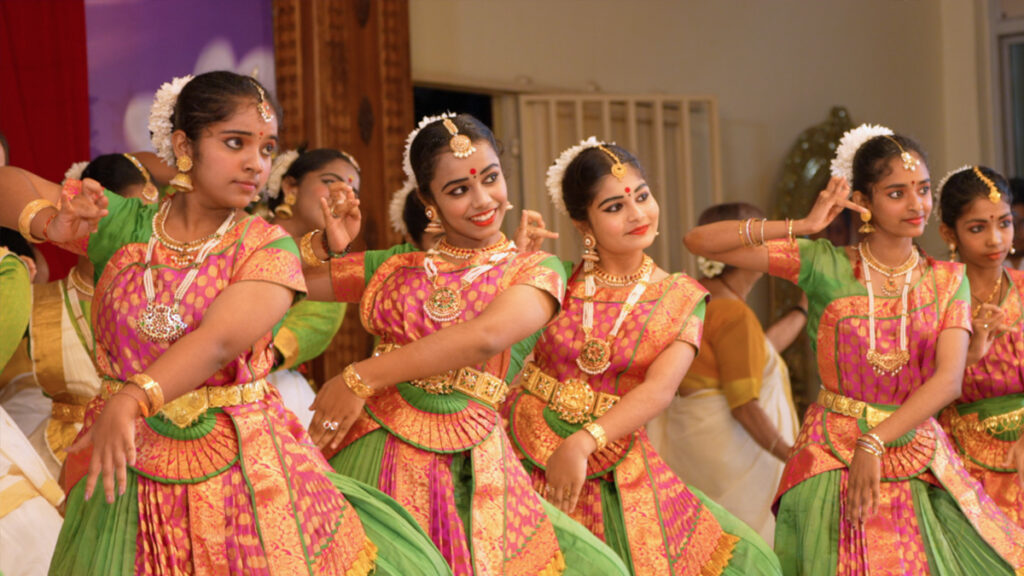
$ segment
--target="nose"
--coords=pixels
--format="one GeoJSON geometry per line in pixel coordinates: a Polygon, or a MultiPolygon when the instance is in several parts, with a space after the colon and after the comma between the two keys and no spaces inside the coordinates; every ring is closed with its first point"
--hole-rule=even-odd
{"type": "Polygon", "coordinates": [[[264,167],[263,157],[258,146],[249,149],[243,158],[243,169],[247,172],[255,174],[259,174],[263,171],[264,167]]]}

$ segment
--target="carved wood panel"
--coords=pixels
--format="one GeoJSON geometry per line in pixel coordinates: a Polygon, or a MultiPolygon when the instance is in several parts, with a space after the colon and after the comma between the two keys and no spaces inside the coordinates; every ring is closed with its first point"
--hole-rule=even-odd
{"type": "MultiPolygon", "coordinates": [[[[387,209],[389,196],[402,185],[401,159],[406,135],[414,125],[410,53],[408,0],[274,0],[274,23],[277,94],[284,112],[283,145],[289,149],[305,142],[310,147],[337,147],[354,155],[362,166],[361,183],[362,233],[353,249],[384,249],[402,240],[389,227],[387,209]]],[[[369,356],[373,341],[359,323],[357,305],[349,305],[344,324],[327,352],[314,364],[313,379],[318,383],[340,372],[349,363],[369,356]]]]}

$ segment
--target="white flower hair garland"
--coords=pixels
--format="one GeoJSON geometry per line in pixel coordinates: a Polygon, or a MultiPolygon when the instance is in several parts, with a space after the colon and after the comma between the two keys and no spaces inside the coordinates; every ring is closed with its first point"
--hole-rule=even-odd
{"type": "Polygon", "coordinates": [[[607,144],[591,136],[578,144],[563,151],[547,171],[545,184],[550,198],[557,211],[564,215],[568,215],[562,192],[562,184],[566,169],[571,163],[583,150],[598,147],[607,144]]]}
{"type": "Polygon", "coordinates": [[[713,278],[719,276],[725,270],[725,263],[708,259],[702,256],[698,256],[697,260],[698,268],[703,276],[709,278],[713,278]]]}
{"type": "Polygon", "coordinates": [[[408,236],[408,231],[403,217],[406,201],[409,195],[415,188],[415,182],[411,179],[407,178],[400,189],[393,194],[389,206],[389,219],[392,229],[404,236],[408,236]]]}
{"type": "Polygon", "coordinates": [[[411,145],[421,130],[432,123],[443,120],[447,118],[455,118],[456,114],[450,111],[439,115],[433,116],[427,116],[420,120],[416,128],[410,132],[407,137],[403,155],[403,170],[408,180],[415,182],[415,175],[411,164],[410,153],[411,145]]]}
{"type": "Polygon", "coordinates": [[[830,166],[831,175],[837,177],[844,177],[851,186],[853,178],[853,160],[858,149],[865,143],[873,138],[880,136],[891,136],[895,133],[889,128],[879,125],[862,124],[858,127],[844,133],[837,148],[835,156],[832,160],[830,166]]]}
{"type": "Polygon", "coordinates": [[[938,196],[951,178],[955,175],[959,173],[964,171],[973,170],[974,166],[969,164],[959,167],[947,173],[940,181],[938,186],[935,190],[936,198],[938,198],[938,196]]]}
{"type": "Polygon", "coordinates": [[[265,197],[269,199],[277,198],[280,194],[282,181],[285,174],[294,162],[300,155],[298,151],[293,149],[279,154],[273,161],[266,185],[265,190],[265,197]]]}
{"type": "Polygon", "coordinates": [[[84,171],[89,163],[88,161],[74,162],[65,173],[63,181],[72,180],[81,180],[84,171]]]}
{"type": "Polygon", "coordinates": [[[148,128],[151,134],[151,141],[159,158],[166,164],[170,166],[175,166],[175,157],[171,140],[172,126],[172,117],[178,96],[185,85],[194,78],[191,74],[180,78],[175,78],[170,82],[164,83],[156,93],[149,117],[148,128]]]}

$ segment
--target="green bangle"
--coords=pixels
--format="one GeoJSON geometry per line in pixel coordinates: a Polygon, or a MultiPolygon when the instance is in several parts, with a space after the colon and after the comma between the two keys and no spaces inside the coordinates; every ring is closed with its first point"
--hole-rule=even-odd
{"type": "Polygon", "coordinates": [[[345,256],[349,254],[351,250],[351,243],[340,253],[332,251],[327,236],[326,231],[321,235],[322,241],[322,246],[324,250],[327,254],[329,259],[340,258],[345,256]]]}

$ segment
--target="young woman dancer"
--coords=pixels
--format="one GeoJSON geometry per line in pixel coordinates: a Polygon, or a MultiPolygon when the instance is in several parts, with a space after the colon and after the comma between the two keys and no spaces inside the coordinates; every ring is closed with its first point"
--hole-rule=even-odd
{"type": "Polygon", "coordinates": [[[1021,292],[1024,287],[1024,272],[1003,266],[1007,256],[1013,253],[1014,230],[1009,185],[1004,177],[985,166],[967,166],[955,171],[945,178],[940,188],[941,233],[955,255],[965,264],[967,276],[970,280],[974,328],[960,398],[940,418],[961,456],[967,469],[982,485],[992,498],[1012,520],[1024,528],[1024,442],[1021,432],[1024,421],[1024,376],[1018,366],[1024,340],[1024,303],[1021,292]]]}
{"type": "Polygon", "coordinates": [[[98,369],[104,379],[103,390],[87,407],[84,427],[65,464],[64,484],[69,490],[65,521],[49,573],[53,574],[206,573],[368,574],[375,569],[392,574],[447,573],[446,565],[418,527],[386,496],[333,473],[265,378],[271,366],[270,331],[304,287],[295,244],[284,231],[242,211],[265,181],[277,143],[277,109],[257,81],[228,72],[211,72],[165,85],[158,93],[151,118],[155,146],[163,159],[180,170],[172,182],[180,191],[157,207],[105,193],[95,181],[66,181],[62,187],[15,168],[0,168],[0,225],[18,226],[27,239],[53,241],[88,255],[99,276],[92,311],[98,369]]]}
{"type": "Polygon", "coordinates": [[[770,273],[797,283],[809,297],[809,332],[815,347],[824,388],[808,413],[779,485],[775,547],[786,574],[1012,574],[1024,567],[1024,533],[1009,520],[966,472],[948,439],[932,415],[958,397],[970,330],[968,285],[961,265],[931,260],[914,247],[932,211],[931,179],[924,154],[917,142],[881,127],[863,126],[844,135],[832,166],[834,176],[806,217],[796,221],[724,221],[696,228],[685,236],[686,245],[697,254],[734,266],[770,273]],[[857,247],[837,248],[826,240],[810,241],[794,238],[823,230],[845,208],[859,212],[866,237],[857,247]]]}
{"type": "Polygon", "coordinates": [[[754,532],[699,493],[688,489],[653,449],[643,426],[668,405],[699,348],[707,292],[686,274],[667,274],[644,253],[658,234],[659,206],[638,162],[626,149],[591,138],[563,152],[548,172],[547,183],[551,199],[558,211],[571,217],[583,237],[584,260],[572,273],[560,317],[545,330],[534,350],[535,359],[520,374],[520,387],[509,406],[509,432],[538,491],[609,544],[636,575],[675,574],[779,574],[778,560],[754,532]]]}
{"type": "MultiPolygon", "coordinates": [[[[471,115],[447,115],[424,119],[409,137],[405,165],[431,220],[438,219],[446,234],[432,250],[384,257],[379,253],[337,255],[331,262],[330,277],[313,277],[311,295],[359,302],[364,327],[382,339],[375,357],[351,365],[319,391],[310,434],[329,455],[336,470],[384,490],[406,507],[430,535],[457,574],[626,574],[626,570],[614,553],[583,528],[542,500],[534,491],[505,434],[498,410],[508,389],[504,380],[522,352],[512,346],[555,318],[565,286],[564,270],[554,257],[541,252],[519,253],[499,230],[508,207],[507,191],[493,133],[471,115]]],[[[359,230],[358,202],[350,192],[329,220],[330,249],[341,252],[359,230]]]]}

